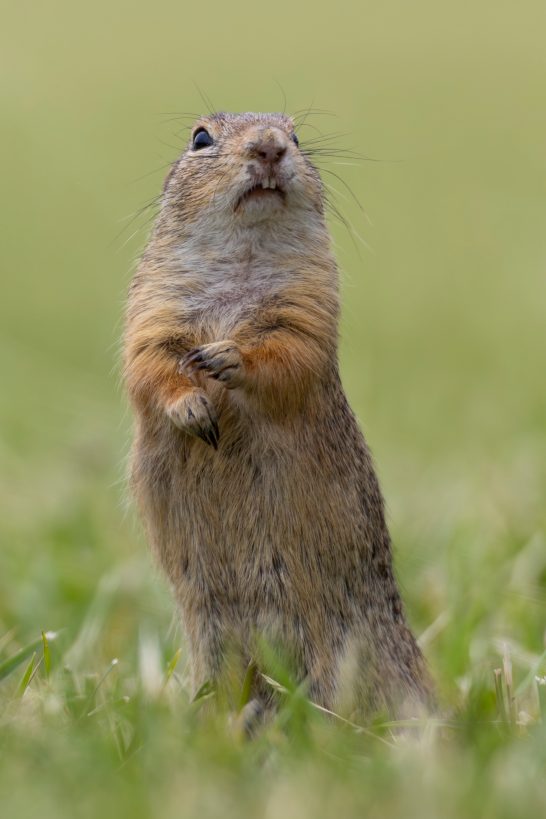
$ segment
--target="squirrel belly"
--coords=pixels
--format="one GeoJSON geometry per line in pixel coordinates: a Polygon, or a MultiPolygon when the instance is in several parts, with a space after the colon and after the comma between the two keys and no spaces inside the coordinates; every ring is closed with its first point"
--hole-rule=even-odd
{"type": "MultiPolygon", "coordinates": [[[[411,715],[431,700],[431,687],[422,655],[406,623],[392,568],[391,549],[379,486],[365,442],[343,392],[337,362],[338,276],[325,223],[321,179],[295,140],[292,120],[280,114],[213,115],[196,123],[190,144],[167,178],[159,217],[130,290],[125,337],[125,380],[136,418],[132,460],[132,484],[151,545],[171,582],[188,639],[193,687],[220,679],[229,651],[236,651],[244,663],[258,660],[262,638],[286,649],[296,676],[307,684],[310,698],[328,708],[342,707],[365,716],[386,708],[393,715],[411,715]]],[[[258,682],[255,696],[267,698],[258,682]]]]}

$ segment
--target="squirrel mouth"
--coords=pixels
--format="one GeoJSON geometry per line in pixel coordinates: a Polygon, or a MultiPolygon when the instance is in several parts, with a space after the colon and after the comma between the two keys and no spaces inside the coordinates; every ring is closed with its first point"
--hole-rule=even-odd
{"type": "Polygon", "coordinates": [[[255,184],[244,192],[237,202],[235,209],[239,209],[240,205],[248,201],[267,199],[271,198],[284,200],[286,194],[278,185],[276,181],[273,177],[269,177],[255,184]]]}

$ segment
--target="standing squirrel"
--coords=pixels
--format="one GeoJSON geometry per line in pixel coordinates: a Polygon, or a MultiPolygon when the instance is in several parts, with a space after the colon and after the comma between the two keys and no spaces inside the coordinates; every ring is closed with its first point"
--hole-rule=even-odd
{"type": "MultiPolygon", "coordinates": [[[[393,570],[382,496],[367,448],[342,388],[338,366],[338,274],[325,221],[323,188],[319,174],[299,145],[292,119],[282,114],[215,114],[201,118],[193,127],[189,145],[167,175],[159,215],[131,286],[126,319],[124,373],[136,420],[132,459],[132,484],[151,544],[172,584],[188,639],[193,690],[220,679],[228,653],[235,648],[243,662],[256,662],[262,638],[289,652],[297,678],[306,683],[309,698],[330,710],[339,707],[365,718],[380,710],[399,717],[417,713],[431,701],[431,687],[424,660],[406,621],[393,570]]],[[[267,698],[256,674],[253,684],[256,702],[267,698]]]]}

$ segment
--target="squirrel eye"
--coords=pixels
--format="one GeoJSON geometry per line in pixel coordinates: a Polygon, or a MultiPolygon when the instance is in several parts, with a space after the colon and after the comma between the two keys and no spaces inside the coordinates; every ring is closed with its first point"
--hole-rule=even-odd
{"type": "Polygon", "coordinates": [[[194,150],[199,150],[203,148],[208,147],[214,143],[214,141],[208,132],[205,128],[201,128],[196,131],[193,137],[192,148],[194,150]]]}
{"type": "Polygon", "coordinates": [[[296,134],[294,132],[291,136],[291,138],[294,143],[298,148],[299,146],[299,140],[296,134]]]}

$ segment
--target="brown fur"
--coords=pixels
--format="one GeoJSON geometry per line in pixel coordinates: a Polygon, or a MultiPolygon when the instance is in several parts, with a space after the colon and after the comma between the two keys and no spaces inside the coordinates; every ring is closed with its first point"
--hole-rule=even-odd
{"type": "Polygon", "coordinates": [[[132,464],[132,484],[153,547],[173,585],[189,642],[194,689],[220,675],[227,651],[234,647],[245,660],[255,659],[260,636],[281,644],[290,654],[300,679],[308,681],[310,697],[329,708],[343,707],[368,715],[379,708],[403,715],[430,699],[430,685],[422,656],[406,623],[391,564],[391,550],[380,491],[367,448],[339,381],[337,357],[338,278],[323,214],[323,195],[319,174],[292,140],[293,122],[282,115],[218,114],[196,123],[210,132],[215,144],[196,152],[189,146],[167,177],[160,215],[131,287],[125,334],[125,379],[136,417],[132,464]],[[266,176],[269,167],[283,193],[240,199],[251,184],[266,176]],[[259,155],[276,147],[283,158],[268,166],[259,155]]]}

